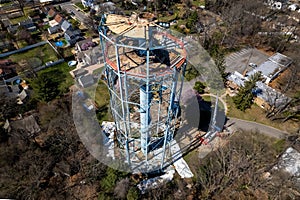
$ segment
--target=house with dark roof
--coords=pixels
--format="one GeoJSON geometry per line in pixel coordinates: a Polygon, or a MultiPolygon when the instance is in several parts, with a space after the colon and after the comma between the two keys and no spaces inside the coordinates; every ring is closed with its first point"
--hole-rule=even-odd
{"type": "Polygon", "coordinates": [[[78,29],[72,30],[74,29],[68,29],[64,34],[65,39],[72,45],[73,45],[78,41],[83,39],[83,37],[81,35],[81,31],[78,29]]]}
{"type": "Polygon", "coordinates": [[[57,24],[57,26],[50,27],[47,29],[49,33],[49,34],[53,34],[58,32],[60,29],[60,28],[57,24]]]}
{"type": "Polygon", "coordinates": [[[74,78],[82,76],[88,74],[88,71],[86,69],[80,68],[81,69],[77,69],[71,72],[73,73],[71,74],[74,78]]]}
{"type": "Polygon", "coordinates": [[[7,15],[8,18],[11,19],[23,16],[23,13],[20,11],[16,11],[18,12],[12,12],[7,15]]]}
{"type": "Polygon", "coordinates": [[[0,79],[2,79],[6,80],[12,78],[12,77],[17,76],[16,69],[18,66],[18,64],[13,62],[9,59],[5,59],[7,60],[1,60],[0,63],[0,79]]]}
{"type": "Polygon", "coordinates": [[[42,20],[41,16],[37,15],[30,17],[29,15],[29,20],[30,18],[33,22],[37,23],[42,22],[42,20]]]}
{"type": "Polygon", "coordinates": [[[91,47],[95,47],[97,45],[91,40],[93,39],[89,38],[84,40],[83,40],[76,43],[75,48],[76,50],[80,52],[83,51],[87,50],[91,47]]]}
{"type": "Polygon", "coordinates": [[[3,18],[5,19],[1,19],[2,23],[4,26],[3,28],[6,28],[11,25],[11,23],[9,19],[7,18],[3,18]]]}
{"type": "Polygon", "coordinates": [[[2,51],[6,49],[9,51],[16,49],[15,48],[13,44],[9,41],[4,39],[5,40],[0,41],[0,50],[2,51]]]}
{"type": "Polygon", "coordinates": [[[91,65],[98,64],[101,60],[102,56],[102,52],[99,45],[98,46],[92,47],[91,47],[87,50],[79,52],[77,56],[77,61],[83,63],[85,65],[91,65]]]}
{"type": "Polygon", "coordinates": [[[12,34],[15,34],[17,31],[19,26],[17,25],[11,25],[7,27],[7,31],[12,34]]]}
{"type": "Polygon", "coordinates": [[[27,29],[28,31],[32,32],[37,30],[37,28],[34,23],[32,19],[26,19],[26,20],[19,22],[18,25],[23,27],[27,29]]]}

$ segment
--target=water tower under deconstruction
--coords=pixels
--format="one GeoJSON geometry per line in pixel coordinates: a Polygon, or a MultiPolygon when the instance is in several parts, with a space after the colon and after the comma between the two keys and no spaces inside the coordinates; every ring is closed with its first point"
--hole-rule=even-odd
{"type": "Polygon", "coordinates": [[[135,14],[130,17],[111,14],[103,15],[99,28],[100,39],[102,48],[105,65],[105,77],[110,93],[110,106],[116,129],[116,144],[120,151],[120,156],[124,157],[131,168],[143,168],[147,170],[155,170],[163,168],[172,162],[168,158],[169,150],[169,146],[180,123],[178,118],[180,114],[180,100],[187,55],[182,41],[167,30],[157,25],[152,14],[148,13],[139,14],[135,14]]]}

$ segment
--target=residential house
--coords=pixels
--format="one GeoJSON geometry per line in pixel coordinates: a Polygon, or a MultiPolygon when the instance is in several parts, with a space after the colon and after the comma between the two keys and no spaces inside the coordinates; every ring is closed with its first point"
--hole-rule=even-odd
{"type": "MultiPolygon", "coordinates": [[[[283,94],[270,87],[264,83],[260,81],[259,81],[257,82],[256,83],[256,87],[254,88],[252,92],[255,96],[254,101],[257,105],[264,109],[268,109],[274,107],[278,109],[285,106],[291,99],[287,97],[283,94]]],[[[242,76],[238,73],[234,74],[229,75],[227,78],[230,83],[231,87],[229,88],[233,89],[236,89],[240,87],[244,86],[244,82],[248,80],[248,78],[242,76]]]]}
{"type": "Polygon", "coordinates": [[[28,31],[32,32],[37,30],[37,28],[32,20],[33,19],[26,19],[26,20],[19,22],[18,25],[23,27],[27,29],[28,31]]]}
{"type": "Polygon", "coordinates": [[[83,37],[81,35],[81,31],[78,29],[72,30],[74,29],[68,29],[64,34],[64,36],[66,40],[67,41],[72,45],[73,45],[78,41],[83,39],[83,37]]]}
{"type": "Polygon", "coordinates": [[[61,15],[57,14],[54,19],[60,26],[64,21],[64,19],[61,15]]]}
{"type": "Polygon", "coordinates": [[[92,42],[92,39],[90,38],[83,40],[76,43],[75,48],[76,50],[80,52],[83,51],[88,50],[90,46],[91,47],[97,46],[96,45],[96,43],[92,42]]]}
{"type": "Polygon", "coordinates": [[[95,42],[94,43],[90,37],[89,39],[83,40],[76,43],[75,48],[77,51],[77,59],[78,63],[82,63],[82,65],[91,65],[99,63],[102,56],[102,51],[99,45],[97,47],[97,45],[95,42]]]}
{"type": "Polygon", "coordinates": [[[12,12],[6,16],[10,19],[11,19],[19,17],[22,17],[23,15],[24,14],[20,11],[16,11],[18,12],[12,12]]]}
{"type": "Polygon", "coordinates": [[[82,64],[84,65],[92,65],[100,63],[102,56],[102,52],[100,47],[99,45],[95,47],[91,47],[87,50],[79,52],[77,56],[78,62],[84,63],[82,64]]]}
{"type": "MultiPolygon", "coordinates": [[[[62,16],[58,14],[56,14],[53,20],[50,20],[49,23],[50,27],[59,26],[63,23],[64,20],[62,16]]],[[[51,11],[50,9],[49,13],[51,11]]]]}
{"type": "Polygon", "coordinates": [[[16,49],[15,48],[13,44],[9,41],[4,39],[3,41],[0,41],[0,51],[6,50],[7,49],[9,51],[16,49]]]}
{"type": "Polygon", "coordinates": [[[57,26],[50,27],[47,29],[49,33],[49,34],[53,34],[58,32],[60,29],[60,28],[57,24],[57,26]]]}
{"type": "Polygon", "coordinates": [[[272,9],[277,10],[275,9],[280,10],[284,8],[287,6],[288,0],[268,0],[268,5],[270,5],[272,9]]]}
{"type": "Polygon", "coordinates": [[[53,19],[55,17],[56,13],[56,11],[52,8],[48,11],[47,16],[48,18],[53,19]]]}
{"type": "Polygon", "coordinates": [[[60,27],[63,32],[65,32],[73,27],[72,26],[67,20],[64,20],[62,24],[61,23],[61,27],[60,27]]]}
{"type": "Polygon", "coordinates": [[[0,63],[0,79],[2,79],[6,80],[11,78],[17,76],[16,69],[18,66],[18,64],[13,62],[9,59],[5,59],[7,60],[1,60],[0,63]]]}
{"type": "Polygon", "coordinates": [[[17,32],[19,25],[10,25],[7,27],[7,31],[12,34],[15,34],[17,32]]]}
{"type": "Polygon", "coordinates": [[[11,23],[9,19],[8,18],[5,18],[1,19],[2,23],[4,26],[3,28],[6,28],[11,25],[11,23]]]}
{"type": "Polygon", "coordinates": [[[37,23],[42,22],[42,19],[40,15],[35,15],[33,16],[32,16],[27,17],[33,21],[33,22],[37,23]]]}

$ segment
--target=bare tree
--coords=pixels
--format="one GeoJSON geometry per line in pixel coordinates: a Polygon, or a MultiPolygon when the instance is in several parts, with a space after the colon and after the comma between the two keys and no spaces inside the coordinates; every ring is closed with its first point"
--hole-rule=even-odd
{"type": "Polygon", "coordinates": [[[20,10],[22,11],[23,15],[25,15],[24,9],[25,5],[25,4],[24,0],[17,0],[19,5],[20,10]]]}

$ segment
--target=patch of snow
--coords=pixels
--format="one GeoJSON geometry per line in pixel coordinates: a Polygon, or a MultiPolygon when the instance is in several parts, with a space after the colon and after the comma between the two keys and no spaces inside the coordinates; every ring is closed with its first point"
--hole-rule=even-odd
{"type": "Polygon", "coordinates": [[[277,164],[273,169],[277,170],[278,169],[282,169],[287,172],[292,176],[300,177],[300,153],[296,150],[291,147],[289,147],[283,154],[280,158],[277,164]]]}

